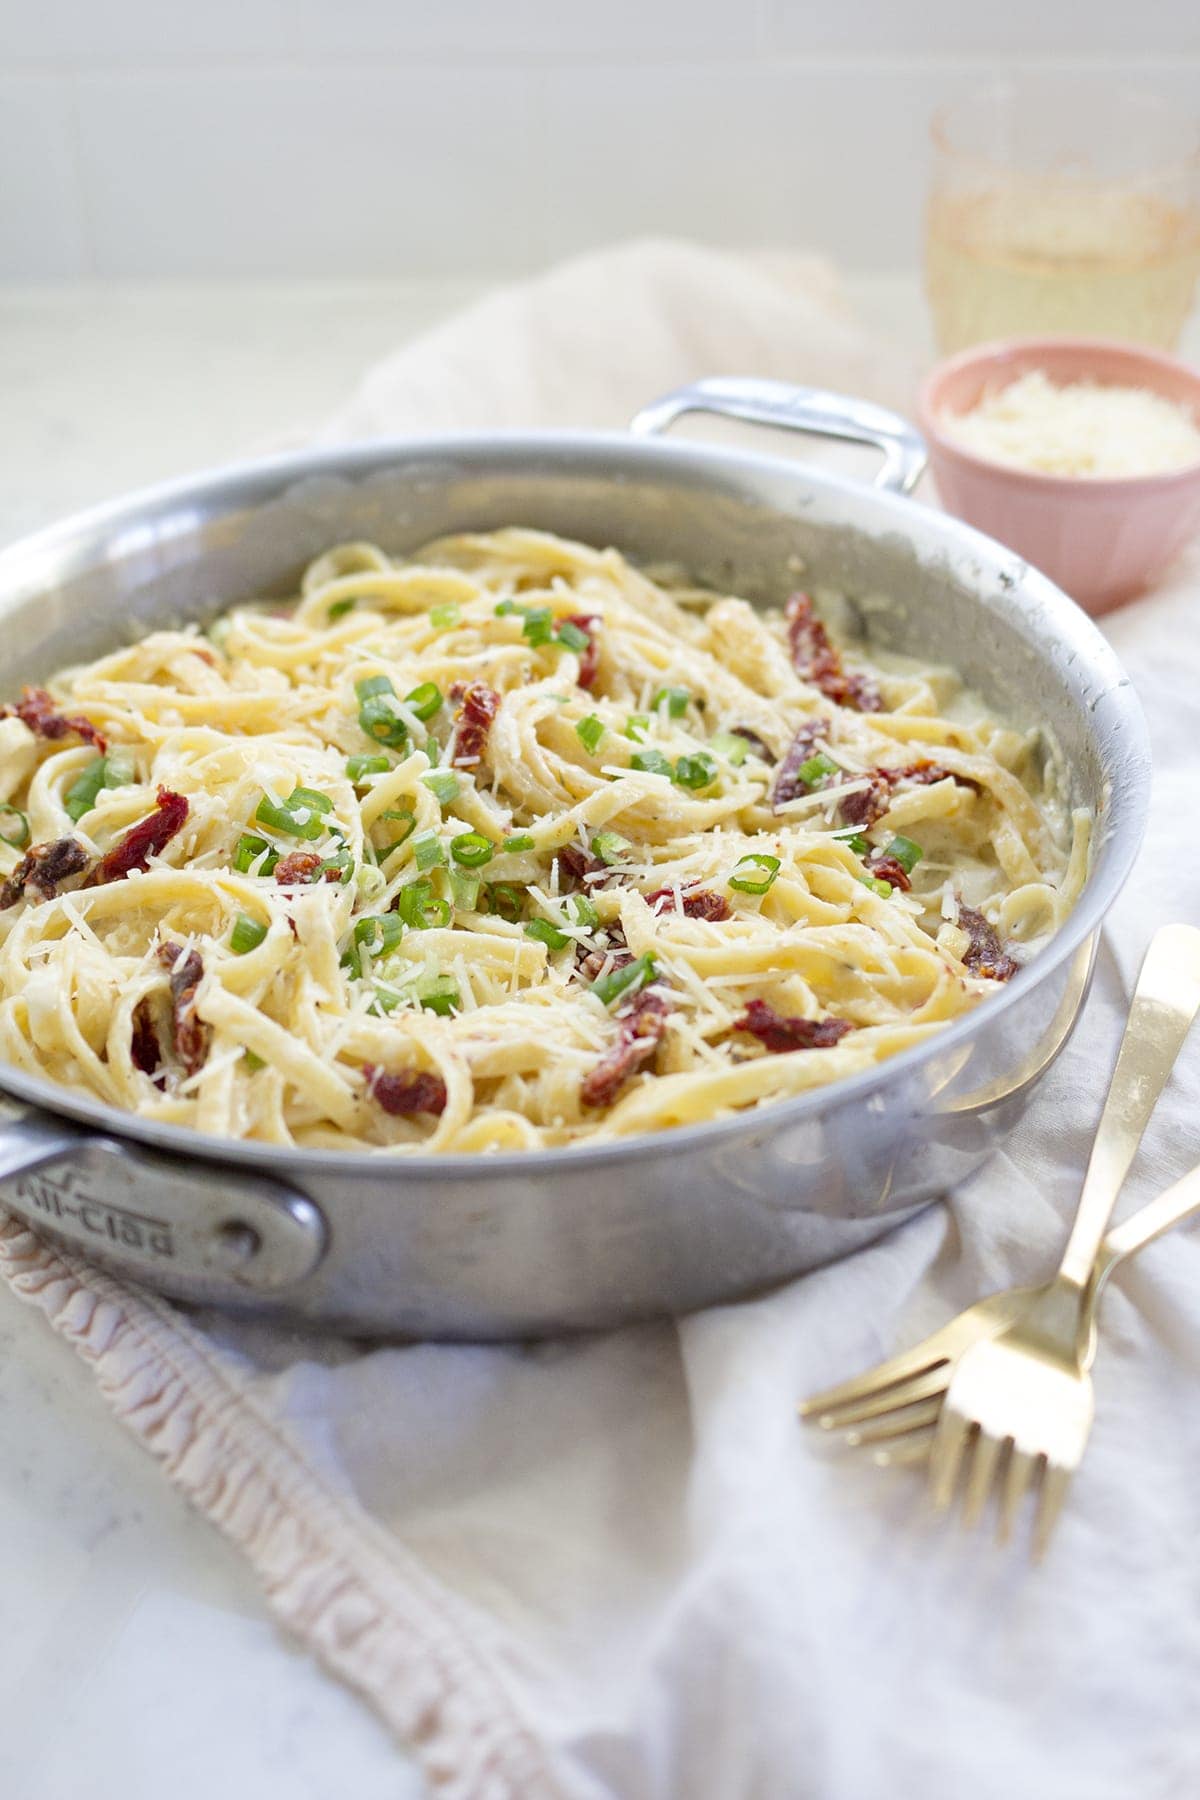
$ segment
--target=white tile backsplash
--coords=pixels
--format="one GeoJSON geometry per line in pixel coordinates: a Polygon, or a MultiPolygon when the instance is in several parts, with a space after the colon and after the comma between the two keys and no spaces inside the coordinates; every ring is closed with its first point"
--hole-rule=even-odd
{"type": "Polygon", "coordinates": [[[65,84],[55,76],[7,77],[0,73],[0,278],[71,275],[86,266],[87,254],[65,84]]]}
{"type": "Polygon", "coordinates": [[[979,0],[836,0],[836,4],[812,4],[810,0],[766,0],[768,42],[788,50],[818,55],[829,51],[916,55],[992,54],[1037,59],[1052,56],[1082,59],[1122,52],[1140,56],[1179,52],[1200,52],[1200,11],[1191,0],[1035,0],[1006,0],[988,5],[979,0]]]}
{"type": "Polygon", "coordinates": [[[632,56],[684,56],[754,53],[762,39],[768,0],[622,0],[427,0],[426,4],[388,0],[297,0],[298,38],[304,49],[361,55],[366,48],[395,55],[449,52],[475,58],[485,55],[534,63],[553,55],[585,58],[617,52],[632,56]]]}
{"type": "Polygon", "coordinates": [[[931,111],[999,67],[1083,59],[1113,81],[1167,89],[1200,111],[1200,10],[1194,0],[1007,0],[1003,8],[956,0],[203,0],[40,0],[7,8],[0,51],[0,277],[507,273],[610,237],[641,231],[688,233],[715,242],[785,242],[820,246],[861,271],[914,263],[931,111]]]}
{"type": "Polygon", "coordinates": [[[4,9],[0,49],[0,62],[48,64],[70,68],[187,62],[216,56],[278,57],[288,51],[296,0],[81,0],[35,0],[23,6],[12,0],[4,9]]]}
{"type": "Polygon", "coordinates": [[[79,77],[75,84],[78,130],[96,272],[105,275],[322,275],[517,271],[540,254],[536,217],[524,198],[534,157],[533,78],[520,71],[406,69],[402,66],[355,72],[165,74],[151,81],[135,75],[79,77]]]}
{"type": "Polygon", "coordinates": [[[819,246],[855,267],[894,268],[913,263],[924,182],[926,121],[943,88],[937,72],[844,64],[753,68],[732,83],[721,69],[627,70],[603,68],[544,76],[547,208],[559,241],[570,249],[631,232],[674,232],[714,242],[819,246]]]}

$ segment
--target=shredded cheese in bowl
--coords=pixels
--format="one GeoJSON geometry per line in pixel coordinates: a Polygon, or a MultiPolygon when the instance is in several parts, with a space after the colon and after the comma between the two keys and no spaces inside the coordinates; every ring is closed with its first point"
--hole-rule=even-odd
{"type": "Polygon", "coordinates": [[[1200,464],[1200,428],[1189,409],[1147,389],[1082,382],[1057,386],[1040,371],[1029,371],[999,391],[987,394],[966,413],[943,412],[938,421],[947,436],[960,446],[995,462],[1052,475],[1098,478],[1142,477],[1200,464]]]}

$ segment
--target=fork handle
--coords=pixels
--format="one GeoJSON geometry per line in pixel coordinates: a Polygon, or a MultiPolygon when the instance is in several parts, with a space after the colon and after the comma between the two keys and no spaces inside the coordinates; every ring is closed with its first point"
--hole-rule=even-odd
{"type": "Polygon", "coordinates": [[[1142,1137],[1200,1005],[1200,929],[1176,923],[1161,928],[1152,939],[1141,968],[1112,1079],[1090,1157],[1077,1212],[1060,1267],[1060,1275],[1081,1291],[1086,1289],[1113,1207],[1142,1137]]]}
{"type": "Polygon", "coordinates": [[[1137,1253],[1160,1236],[1200,1212],[1200,1168],[1195,1168],[1107,1234],[1098,1254],[1092,1281],[1092,1293],[1097,1297],[1108,1278],[1119,1263],[1137,1253]]]}

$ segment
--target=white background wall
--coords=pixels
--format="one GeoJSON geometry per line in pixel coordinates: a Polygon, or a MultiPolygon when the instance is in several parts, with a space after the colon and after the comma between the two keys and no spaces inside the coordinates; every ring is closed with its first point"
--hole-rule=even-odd
{"type": "Polygon", "coordinates": [[[1200,104],[1199,0],[565,0],[0,0],[0,277],[393,274],[471,275],[514,271],[604,238],[649,229],[730,242],[801,242],[823,246],[857,269],[903,268],[915,259],[928,116],[936,104],[998,65],[1086,59],[1200,104]]]}

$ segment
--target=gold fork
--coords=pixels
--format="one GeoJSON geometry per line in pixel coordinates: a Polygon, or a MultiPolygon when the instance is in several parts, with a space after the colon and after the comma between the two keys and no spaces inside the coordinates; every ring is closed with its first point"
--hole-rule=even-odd
{"type": "MultiPolygon", "coordinates": [[[[1046,1285],[1010,1289],[981,1301],[909,1351],[805,1402],[800,1412],[827,1429],[844,1431],[849,1444],[881,1444],[875,1458],[883,1464],[927,1458],[934,1438],[933,1424],[956,1363],[967,1346],[998,1334],[1046,1291],[1046,1285]],[[933,1378],[917,1393],[918,1407],[905,1397],[911,1384],[927,1375],[933,1378]],[[882,1424],[864,1423],[862,1431],[846,1428],[879,1418],[882,1424]],[[933,1410],[926,1415],[926,1396],[933,1410]]],[[[1200,1212],[1200,1170],[1198,1166],[1108,1233],[1102,1244],[1084,1302],[1088,1347],[1081,1366],[1091,1368],[1097,1349],[1096,1318],[1100,1297],[1114,1269],[1160,1236],[1200,1212]]]]}
{"type": "MultiPolygon", "coordinates": [[[[1030,1321],[1029,1338],[1045,1342],[1045,1313],[1062,1332],[1065,1317],[1069,1328],[1066,1370],[1077,1381],[1085,1376],[1094,1352],[1094,1314],[1101,1289],[1113,1266],[1191,1212],[1189,1177],[1108,1236],[1093,1272],[1093,1252],[1142,1135],[1200,1003],[1200,931],[1174,925],[1158,932],[1145,959],[1088,1169],[1076,1222],[1060,1273],[1047,1285],[1007,1290],[979,1302],[911,1350],[809,1399],[800,1414],[830,1430],[849,1430],[851,1442],[874,1444],[878,1461],[914,1461],[927,1455],[943,1414],[943,1399],[969,1353],[999,1345],[1012,1352],[1014,1335],[1030,1321]]],[[[1014,1436],[1002,1523],[1004,1529],[1040,1455],[1057,1471],[1043,1486],[1042,1544],[1065,1489],[1064,1464],[1038,1449],[1028,1459],[1017,1454],[1014,1436]]],[[[934,1472],[936,1500],[948,1505],[966,1440],[975,1420],[944,1436],[934,1472]]],[[[968,1491],[967,1517],[977,1518],[1004,1445],[1002,1438],[993,1450],[977,1448],[968,1491]]],[[[1087,1381],[1086,1417],[1072,1469],[1082,1453],[1091,1413],[1090,1385],[1087,1381]]],[[[1064,1369],[1061,1360],[1042,1384],[1043,1397],[1064,1369]]]]}
{"type": "Polygon", "coordinates": [[[1001,1479],[1000,1536],[1008,1535],[1019,1502],[1041,1469],[1034,1549],[1043,1552],[1071,1476],[1082,1457],[1095,1410],[1089,1364],[1092,1311],[1087,1301],[1109,1216],[1150,1117],[1200,1005],[1200,930],[1175,924],[1156,933],[1144,960],[1070,1235],[1057,1274],[1027,1307],[992,1338],[978,1340],[958,1360],[942,1401],[930,1455],[930,1493],[936,1509],[949,1507],[961,1466],[966,1463],[964,1523],[977,1523],[994,1480],[1001,1479]]]}

